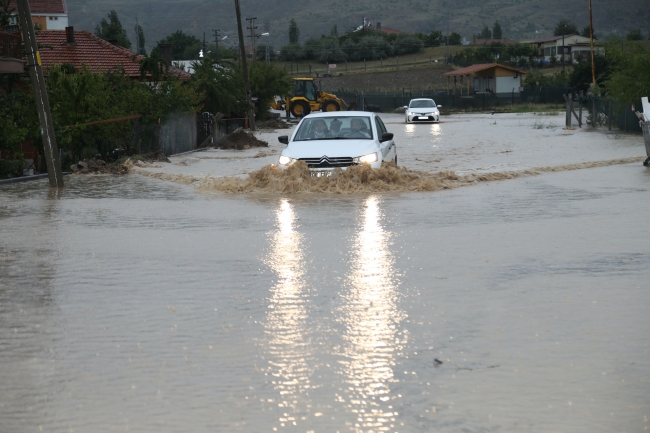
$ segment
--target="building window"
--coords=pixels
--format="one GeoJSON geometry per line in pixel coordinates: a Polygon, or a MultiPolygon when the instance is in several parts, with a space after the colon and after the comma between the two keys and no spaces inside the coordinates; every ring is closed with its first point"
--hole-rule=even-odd
{"type": "Polygon", "coordinates": [[[58,20],[58,17],[55,17],[51,16],[50,15],[49,20],[58,20]]]}
{"type": "Polygon", "coordinates": [[[550,51],[550,47],[545,47],[544,50],[544,56],[549,56],[551,55],[550,51]]]}

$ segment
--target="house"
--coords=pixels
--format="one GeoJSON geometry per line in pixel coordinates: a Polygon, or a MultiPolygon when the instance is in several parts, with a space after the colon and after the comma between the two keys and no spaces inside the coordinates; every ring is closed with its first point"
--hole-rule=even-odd
{"type": "Polygon", "coordinates": [[[523,85],[523,77],[527,72],[508,66],[502,65],[495,63],[489,64],[476,64],[468,67],[445,73],[448,79],[448,94],[450,91],[450,78],[454,77],[454,86],[453,91],[456,92],[457,84],[460,84],[461,95],[464,86],[467,88],[467,94],[471,93],[470,86],[472,82],[470,77],[473,76],[473,83],[474,93],[511,93],[519,94],[520,89],[523,85]],[[460,83],[457,82],[460,78],[460,83]]]}
{"type": "MultiPolygon", "coordinates": [[[[29,5],[33,23],[38,25],[42,30],[64,30],[68,25],[68,12],[65,0],[29,0],[29,5]]],[[[12,15],[10,24],[14,25],[18,24],[17,19],[17,12],[18,8],[15,0],[9,0],[9,10],[15,10],[12,15]]]]}
{"type": "Polygon", "coordinates": [[[389,35],[395,34],[397,35],[402,34],[406,34],[406,33],[399,30],[393,29],[388,27],[382,26],[381,22],[377,22],[376,26],[376,30],[384,34],[389,35]]]}
{"type": "MultiPolygon", "coordinates": [[[[65,31],[55,30],[40,31],[36,33],[36,40],[40,47],[40,55],[43,68],[46,74],[48,68],[56,64],[60,65],[65,64],[71,65],[78,69],[86,68],[95,73],[117,70],[123,71],[126,76],[135,80],[141,80],[140,67],[144,56],[135,53],[127,49],[110,43],[87,31],[75,31],[73,27],[67,27],[65,31]]],[[[169,72],[184,80],[191,78],[191,74],[170,65],[169,72]]]]}
{"type": "MultiPolygon", "coordinates": [[[[562,62],[564,56],[564,62],[569,63],[578,61],[584,58],[590,58],[590,38],[580,35],[573,34],[569,35],[548,37],[530,42],[528,43],[534,48],[538,50],[538,56],[548,61],[554,60],[558,62],[562,62]]],[[[602,54],[604,49],[600,44],[595,47],[595,54],[602,54]]]]}

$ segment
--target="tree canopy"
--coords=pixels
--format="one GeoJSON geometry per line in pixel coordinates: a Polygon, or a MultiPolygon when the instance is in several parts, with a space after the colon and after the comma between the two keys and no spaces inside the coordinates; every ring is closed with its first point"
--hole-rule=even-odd
{"type": "Polygon", "coordinates": [[[573,34],[578,34],[577,26],[573,23],[571,23],[566,20],[560,20],[556,26],[554,30],[554,36],[559,36],[573,34]]]}
{"type": "Polygon", "coordinates": [[[623,48],[618,44],[610,44],[606,50],[606,56],[607,60],[612,66],[612,71],[610,77],[604,84],[607,93],[611,98],[615,99],[624,104],[633,102],[644,96],[650,95],[650,74],[647,73],[650,69],[650,50],[638,43],[629,43],[623,48]]]}
{"type": "Polygon", "coordinates": [[[638,41],[643,40],[643,36],[641,30],[639,29],[633,29],[629,31],[628,31],[626,35],[626,40],[629,41],[638,41]]]}
{"type": "Polygon", "coordinates": [[[172,60],[199,60],[199,53],[202,47],[202,42],[195,36],[186,34],[181,30],[177,30],[177,31],[158,41],[158,44],[172,44],[172,60]]]}
{"type": "Polygon", "coordinates": [[[494,26],[493,24],[492,37],[495,39],[502,39],[503,37],[502,29],[501,26],[498,21],[495,21],[494,26]]]}
{"type": "Polygon", "coordinates": [[[132,45],[130,40],[128,38],[127,34],[120,21],[118,15],[114,10],[110,10],[107,17],[108,19],[103,18],[99,24],[95,28],[95,35],[107,41],[116,41],[119,46],[130,49],[132,45]]]}
{"type": "Polygon", "coordinates": [[[289,43],[291,44],[295,44],[299,42],[300,31],[295,19],[291,18],[289,24],[289,43]]]}

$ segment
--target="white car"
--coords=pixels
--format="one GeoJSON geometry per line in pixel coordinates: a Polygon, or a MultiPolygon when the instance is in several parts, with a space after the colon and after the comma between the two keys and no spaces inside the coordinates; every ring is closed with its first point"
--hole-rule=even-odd
{"type": "Polygon", "coordinates": [[[367,164],[373,168],[379,168],[385,160],[397,164],[397,152],[392,133],[388,133],[382,120],[375,113],[349,111],[345,112],[326,112],[310,114],[302,119],[290,138],[286,136],[277,137],[280,142],[288,145],[281,153],[278,159],[278,167],[284,169],[299,161],[306,161],[312,177],[331,176],[335,168],[345,169],[351,165],[367,164]]]}
{"type": "Polygon", "coordinates": [[[412,99],[407,107],[405,105],[406,120],[405,118],[406,123],[435,122],[439,122],[440,114],[439,109],[442,105],[436,105],[433,99],[420,98],[418,99],[412,99]]]}

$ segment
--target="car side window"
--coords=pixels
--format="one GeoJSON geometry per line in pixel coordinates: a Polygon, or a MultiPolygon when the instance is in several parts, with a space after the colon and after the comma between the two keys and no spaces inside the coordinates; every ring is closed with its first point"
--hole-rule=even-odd
{"type": "Polygon", "coordinates": [[[377,130],[378,136],[381,137],[383,133],[387,132],[385,125],[383,123],[379,117],[375,117],[376,126],[377,130]]]}

